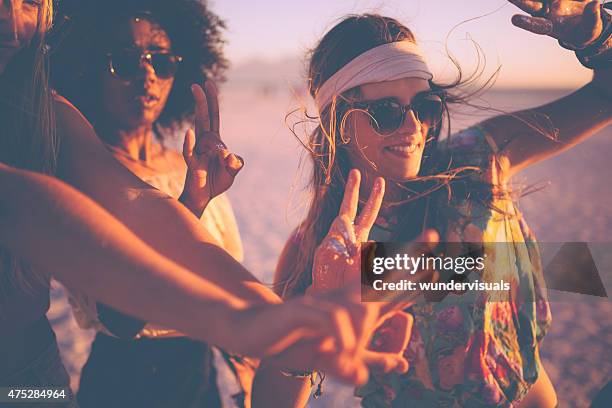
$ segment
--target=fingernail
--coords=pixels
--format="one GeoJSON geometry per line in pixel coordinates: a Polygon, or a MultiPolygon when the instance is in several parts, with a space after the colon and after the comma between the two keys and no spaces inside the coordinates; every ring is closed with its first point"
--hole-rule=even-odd
{"type": "Polygon", "coordinates": [[[238,169],[242,168],[243,164],[239,157],[233,153],[230,153],[230,166],[234,169],[238,169]]]}
{"type": "Polygon", "coordinates": [[[380,177],[376,179],[374,186],[374,188],[377,192],[381,190],[382,188],[383,183],[381,178],[380,177]]]}

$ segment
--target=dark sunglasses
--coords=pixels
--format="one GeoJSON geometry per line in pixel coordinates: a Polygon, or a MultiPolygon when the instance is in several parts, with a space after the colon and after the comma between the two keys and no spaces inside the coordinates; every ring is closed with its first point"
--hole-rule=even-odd
{"type": "Polygon", "coordinates": [[[175,55],[167,51],[146,51],[142,52],[138,50],[123,50],[107,54],[111,73],[116,76],[123,79],[133,79],[141,77],[143,74],[142,64],[149,64],[153,69],[158,78],[165,79],[173,77],[177,71],[180,63],[183,59],[181,56],[175,55]]]}
{"type": "Polygon", "coordinates": [[[366,111],[370,117],[370,122],[373,129],[378,133],[384,136],[389,135],[400,129],[404,122],[409,111],[412,111],[420,122],[428,125],[430,129],[438,126],[442,121],[445,108],[444,97],[444,92],[423,92],[416,95],[408,105],[403,105],[393,98],[387,98],[370,102],[359,102],[350,104],[349,108],[366,111]]]}

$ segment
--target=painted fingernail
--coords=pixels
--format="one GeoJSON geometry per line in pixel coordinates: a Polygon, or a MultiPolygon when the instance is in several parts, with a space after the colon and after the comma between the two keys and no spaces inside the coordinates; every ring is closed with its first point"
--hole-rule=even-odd
{"type": "Polygon", "coordinates": [[[374,189],[375,187],[376,191],[380,190],[382,187],[382,183],[380,178],[377,178],[375,182],[374,189]]]}
{"type": "Polygon", "coordinates": [[[378,193],[382,190],[383,186],[383,182],[382,178],[377,178],[374,183],[373,187],[373,191],[374,193],[378,193]]]}
{"type": "Polygon", "coordinates": [[[242,168],[243,167],[243,163],[241,159],[236,155],[234,153],[230,153],[229,160],[229,164],[232,169],[238,170],[242,168]]]}

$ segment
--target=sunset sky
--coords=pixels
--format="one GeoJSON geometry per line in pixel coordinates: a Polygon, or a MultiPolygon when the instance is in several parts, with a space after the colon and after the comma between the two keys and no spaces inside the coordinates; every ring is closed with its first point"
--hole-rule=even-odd
{"type": "Polygon", "coordinates": [[[461,25],[452,32],[448,44],[450,51],[457,56],[468,72],[474,66],[476,55],[472,43],[466,39],[469,35],[482,48],[487,60],[487,73],[491,72],[501,63],[502,69],[497,85],[503,87],[570,88],[588,81],[590,73],[579,64],[572,53],[559,47],[555,40],[525,32],[510,24],[510,16],[521,11],[505,0],[267,0],[212,0],[210,4],[212,9],[226,21],[228,28],[226,35],[228,42],[226,50],[233,66],[257,59],[271,62],[292,57],[299,58],[340,18],[346,14],[374,11],[400,19],[415,32],[423,50],[429,58],[431,67],[439,78],[452,72],[444,51],[445,39],[453,27],[465,20],[477,18],[461,25]]]}

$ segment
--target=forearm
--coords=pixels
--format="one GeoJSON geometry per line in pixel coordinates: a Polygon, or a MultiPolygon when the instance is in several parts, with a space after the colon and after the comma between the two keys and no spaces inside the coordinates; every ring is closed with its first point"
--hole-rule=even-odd
{"type": "Polygon", "coordinates": [[[95,298],[128,314],[180,330],[196,338],[219,345],[227,344],[236,334],[227,332],[230,315],[245,306],[244,302],[220,288],[189,272],[153,251],[124,226],[88,198],[53,179],[35,174],[0,167],[0,188],[3,192],[0,208],[2,227],[0,231],[0,244],[27,261],[36,269],[54,271],[56,278],[70,288],[83,291],[95,298]]]}
{"type": "Polygon", "coordinates": [[[195,217],[179,202],[137,180],[133,181],[136,186],[132,188],[122,188],[116,185],[121,183],[120,178],[102,181],[97,175],[94,180],[82,177],[76,178],[67,175],[77,173],[63,168],[60,174],[73,185],[82,190],[108,211],[153,249],[180,265],[212,282],[236,296],[251,304],[263,304],[280,302],[279,298],[268,288],[260,284],[254,276],[216,244],[216,240],[206,231],[195,217]]]}
{"type": "Polygon", "coordinates": [[[196,218],[177,201],[163,196],[158,191],[142,190],[137,197],[129,201],[121,197],[114,201],[107,209],[129,228],[154,249],[175,262],[209,280],[251,304],[279,303],[280,299],[269,289],[260,283],[254,276],[217,244],[216,239],[209,235],[196,218]]]}
{"type": "Polygon", "coordinates": [[[264,359],[261,363],[257,371],[253,382],[252,401],[252,408],[283,406],[289,408],[301,408],[305,407],[310,396],[311,386],[310,378],[302,378],[288,377],[282,374],[279,369],[268,365],[264,359]]]}
{"type": "Polygon", "coordinates": [[[509,159],[512,173],[519,171],[525,167],[536,162],[559,153],[574,146],[610,124],[612,120],[612,100],[606,94],[611,90],[610,80],[606,78],[606,73],[597,73],[596,79],[575,92],[551,103],[535,108],[495,117],[480,124],[493,139],[500,153],[509,159]]]}

